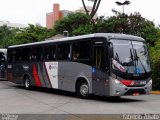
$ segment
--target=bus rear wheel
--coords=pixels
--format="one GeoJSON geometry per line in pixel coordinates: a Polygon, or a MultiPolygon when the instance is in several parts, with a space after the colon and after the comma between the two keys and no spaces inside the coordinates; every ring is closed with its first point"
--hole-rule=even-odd
{"type": "Polygon", "coordinates": [[[30,79],[27,75],[24,79],[24,85],[25,89],[29,90],[31,88],[30,79]]]}
{"type": "Polygon", "coordinates": [[[88,98],[89,96],[89,87],[88,83],[84,81],[80,81],[79,83],[78,81],[77,88],[77,93],[78,97],[83,98],[88,98]]]}

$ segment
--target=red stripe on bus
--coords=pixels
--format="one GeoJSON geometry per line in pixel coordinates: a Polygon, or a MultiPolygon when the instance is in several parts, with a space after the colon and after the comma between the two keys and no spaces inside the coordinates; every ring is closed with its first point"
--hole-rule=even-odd
{"type": "Polygon", "coordinates": [[[35,80],[36,86],[40,87],[41,86],[42,86],[39,78],[38,75],[37,71],[36,66],[37,65],[33,64],[33,75],[35,80]]]}

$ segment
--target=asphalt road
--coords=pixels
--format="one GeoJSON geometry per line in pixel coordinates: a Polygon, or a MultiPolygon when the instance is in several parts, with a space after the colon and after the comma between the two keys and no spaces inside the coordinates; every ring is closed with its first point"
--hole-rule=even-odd
{"type": "Polygon", "coordinates": [[[26,90],[19,86],[14,84],[7,81],[0,81],[0,113],[24,114],[73,114],[71,115],[78,114],[131,114],[129,113],[136,114],[159,114],[160,112],[160,95],[153,95],[135,96],[126,96],[122,97],[119,99],[113,99],[105,97],[93,96],[89,99],[84,99],[76,98],[74,94],[74,93],[65,92],[51,89],[41,88],[35,88],[32,90],[26,90]]]}

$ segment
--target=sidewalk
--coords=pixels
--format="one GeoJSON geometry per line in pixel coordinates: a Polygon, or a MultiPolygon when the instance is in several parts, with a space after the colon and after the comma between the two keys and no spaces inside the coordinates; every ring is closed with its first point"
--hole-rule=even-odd
{"type": "Polygon", "coordinates": [[[160,95],[160,91],[152,91],[151,94],[155,94],[160,95]]]}

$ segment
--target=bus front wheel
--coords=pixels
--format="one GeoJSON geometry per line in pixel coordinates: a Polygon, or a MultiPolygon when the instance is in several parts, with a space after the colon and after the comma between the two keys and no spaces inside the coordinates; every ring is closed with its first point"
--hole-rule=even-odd
{"type": "Polygon", "coordinates": [[[77,93],[78,97],[83,98],[88,98],[89,96],[89,87],[88,83],[84,81],[80,81],[79,83],[78,81],[77,88],[77,93]]]}
{"type": "Polygon", "coordinates": [[[24,79],[24,85],[25,89],[29,90],[31,88],[30,79],[27,75],[24,79]]]}

